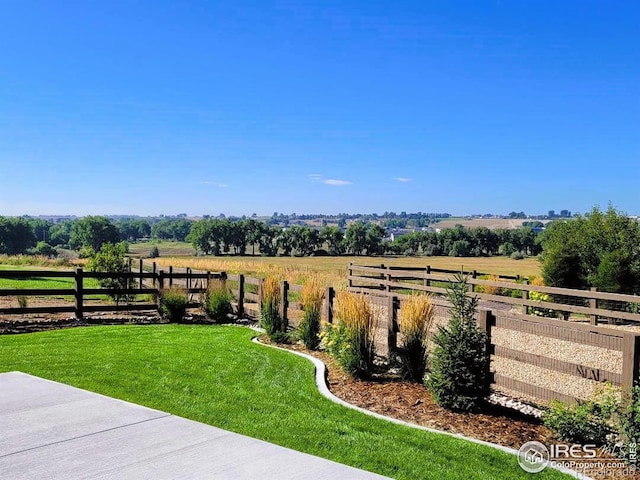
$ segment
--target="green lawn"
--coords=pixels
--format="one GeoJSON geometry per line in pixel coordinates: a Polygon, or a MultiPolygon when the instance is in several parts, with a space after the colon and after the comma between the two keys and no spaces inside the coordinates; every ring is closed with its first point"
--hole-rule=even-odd
{"type": "MultiPolygon", "coordinates": [[[[61,278],[33,277],[16,279],[0,278],[0,289],[75,289],[75,282],[73,278],[61,278]]],[[[47,270],[44,268],[35,266],[31,267],[27,267],[10,265],[0,265],[0,270],[47,270]]],[[[83,281],[84,288],[100,288],[99,280],[91,278],[85,278],[83,281]]],[[[87,299],[96,300],[106,300],[109,298],[105,295],[93,295],[84,297],[87,299]]],[[[59,295],[48,298],[56,298],[70,301],[74,300],[72,296],[65,296],[59,295]]]]}
{"type": "MultiPolygon", "coordinates": [[[[146,326],[89,327],[0,337],[0,372],[17,370],[147,406],[399,479],[529,478],[518,465],[515,457],[491,448],[447,436],[417,430],[376,419],[338,405],[322,397],[315,387],[312,363],[289,353],[254,344],[250,340],[256,334],[248,329],[230,326],[205,326],[163,325],[146,326]]],[[[536,478],[568,478],[558,472],[547,469],[536,478]]]]}

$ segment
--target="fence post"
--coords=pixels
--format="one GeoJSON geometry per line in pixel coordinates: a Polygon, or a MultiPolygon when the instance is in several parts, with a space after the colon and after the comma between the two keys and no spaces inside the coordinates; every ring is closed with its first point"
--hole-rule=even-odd
{"type": "Polygon", "coordinates": [[[330,325],[333,323],[333,303],[335,296],[335,290],[331,287],[327,287],[325,291],[325,317],[330,325]]]}
{"type": "Polygon", "coordinates": [[[399,301],[397,296],[387,296],[387,318],[388,322],[387,327],[387,338],[389,355],[396,350],[397,346],[397,331],[399,330],[398,326],[397,317],[397,313],[399,301]]]}
{"type": "MultiPolygon", "coordinates": [[[[529,300],[529,291],[527,290],[522,290],[522,299],[526,301],[529,300]]],[[[524,309],[524,314],[528,315],[530,311],[529,306],[527,305],[523,305],[524,309]]]]}
{"type": "Polygon", "coordinates": [[[169,268],[169,286],[170,288],[173,284],[173,268],[171,265],[169,268]]]}
{"type": "MultiPolygon", "coordinates": [[[[590,298],[589,301],[589,307],[593,309],[597,309],[597,299],[595,298],[590,298]]],[[[598,319],[597,315],[593,314],[591,315],[590,316],[590,322],[593,326],[598,324],[598,319]]],[[[594,292],[597,291],[597,287],[591,287],[590,290],[594,292]]],[[[611,319],[612,322],[616,323],[615,320],[611,319]]]]}
{"type": "Polygon", "coordinates": [[[157,263],[154,261],[152,264],[153,282],[153,288],[156,288],[157,284],[157,263]]]}
{"type": "Polygon", "coordinates": [[[348,267],[348,287],[349,291],[353,286],[353,283],[352,278],[353,272],[352,265],[353,267],[353,262],[349,262],[348,267]]]}
{"type": "MultiPolygon", "coordinates": [[[[426,275],[430,275],[431,273],[431,266],[429,265],[427,265],[426,270],[426,275]]],[[[425,279],[425,281],[424,285],[427,286],[431,286],[431,280],[429,279],[425,279]]]]}
{"type": "Polygon", "coordinates": [[[143,260],[141,257],[139,260],[139,275],[140,273],[139,282],[139,288],[142,289],[143,287],[143,260]]]}
{"type": "MultiPolygon", "coordinates": [[[[478,314],[477,321],[478,326],[482,331],[486,333],[486,343],[485,347],[487,352],[490,357],[494,352],[494,348],[491,342],[492,332],[492,327],[495,326],[495,317],[490,310],[485,309],[481,309],[478,314]]],[[[487,377],[489,379],[489,383],[494,383],[493,376],[491,372],[490,366],[490,362],[488,362],[488,366],[487,377]]]]}
{"type": "Polygon", "coordinates": [[[288,300],[289,283],[286,280],[282,282],[281,289],[281,318],[285,328],[288,326],[288,322],[287,315],[289,301],[288,300]]]}
{"type": "Polygon", "coordinates": [[[385,280],[387,281],[385,290],[389,295],[391,292],[391,283],[390,285],[391,279],[391,271],[390,267],[387,267],[386,270],[385,280]]]}
{"type": "Polygon", "coordinates": [[[625,387],[631,388],[638,379],[640,371],[640,334],[630,333],[625,332],[623,339],[623,355],[622,378],[622,385],[625,387]]]}
{"type": "MultiPolygon", "coordinates": [[[[475,284],[471,283],[470,283],[469,287],[469,291],[470,293],[474,293],[475,289],[475,284]]],[[[477,277],[477,271],[475,270],[474,269],[471,273],[471,277],[472,279],[476,279],[477,277]]]]}
{"type": "Polygon", "coordinates": [[[75,276],[75,315],[77,320],[83,320],[83,268],[77,268],[75,276]]]}
{"type": "Polygon", "coordinates": [[[189,290],[192,286],[192,280],[190,276],[192,271],[190,267],[187,267],[186,270],[187,277],[185,281],[187,290],[189,290]]]}
{"type": "Polygon", "coordinates": [[[245,282],[245,278],[243,274],[238,274],[238,300],[237,315],[239,319],[244,318],[244,302],[245,282]]]}
{"type": "Polygon", "coordinates": [[[158,311],[159,315],[162,316],[162,292],[164,288],[164,277],[165,273],[164,270],[160,270],[157,275],[158,285],[157,301],[158,311]]]}

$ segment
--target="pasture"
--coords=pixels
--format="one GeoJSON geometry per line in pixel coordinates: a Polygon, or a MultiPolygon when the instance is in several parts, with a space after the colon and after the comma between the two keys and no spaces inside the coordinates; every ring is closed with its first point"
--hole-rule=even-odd
{"type": "MultiPolygon", "coordinates": [[[[425,267],[429,265],[435,268],[474,270],[486,273],[506,275],[520,275],[524,277],[540,275],[540,267],[537,258],[526,258],[518,261],[504,256],[488,257],[426,257],[422,256],[410,257],[375,256],[376,257],[358,256],[280,257],[244,256],[192,256],[193,250],[190,244],[179,242],[157,242],[161,257],[148,260],[155,261],[160,268],[177,267],[208,271],[225,271],[231,273],[241,273],[252,276],[263,276],[267,274],[276,274],[293,283],[303,283],[310,274],[318,274],[325,284],[338,287],[346,285],[347,267],[350,261],[362,265],[379,265],[411,267],[425,267]]],[[[130,245],[129,251],[132,256],[146,257],[152,245],[148,243],[140,243],[130,245]]]]}

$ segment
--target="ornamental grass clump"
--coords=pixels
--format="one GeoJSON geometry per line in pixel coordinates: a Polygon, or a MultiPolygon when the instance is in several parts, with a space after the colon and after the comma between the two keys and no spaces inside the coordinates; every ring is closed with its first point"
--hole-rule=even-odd
{"type": "Polygon", "coordinates": [[[403,378],[417,382],[422,382],[426,370],[428,333],[433,321],[434,309],[430,296],[426,295],[414,295],[403,301],[398,318],[403,339],[397,353],[403,378]]]}
{"type": "Polygon", "coordinates": [[[175,286],[163,289],[161,292],[161,304],[163,316],[169,319],[169,321],[177,323],[181,322],[186,314],[188,303],[188,296],[187,291],[183,288],[175,286]]]}
{"type": "Polygon", "coordinates": [[[316,275],[308,278],[304,284],[301,293],[301,301],[304,313],[298,328],[298,335],[308,349],[312,350],[316,350],[320,343],[320,333],[321,311],[324,294],[324,287],[316,275]]]}
{"type": "Polygon", "coordinates": [[[261,324],[270,339],[278,343],[286,343],[288,340],[287,328],[288,326],[286,321],[284,321],[280,313],[280,309],[282,302],[281,285],[277,277],[273,276],[267,276],[262,283],[261,324]]]}
{"type": "Polygon", "coordinates": [[[203,299],[203,306],[208,317],[217,323],[222,323],[228,321],[228,315],[233,313],[232,303],[233,297],[231,293],[226,287],[226,282],[219,280],[212,280],[209,285],[203,299]]]}
{"type": "Polygon", "coordinates": [[[336,294],[335,307],[335,324],[327,324],[327,329],[325,333],[325,340],[328,351],[337,361],[343,367],[353,376],[359,378],[366,378],[371,375],[373,368],[374,352],[374,340],[375,320],[369,302],[365,296],[343,291],[336,294]]]}

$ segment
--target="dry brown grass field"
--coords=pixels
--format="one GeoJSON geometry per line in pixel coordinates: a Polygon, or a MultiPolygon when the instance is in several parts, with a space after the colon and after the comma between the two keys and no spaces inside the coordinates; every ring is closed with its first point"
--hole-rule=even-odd
{"type": "MultiPolygon", "coordinates": [[[[451,218],[449,219],[441,220],[437,223],[430,225],[434,228],[442,229],[455,227],[455,225],[459,224],[467,228],[482,227],[486,227],[490,229],[510,229],[522,227],[523,222],[533,221],[529,219],[519,219],[481,218],[451,218]]],[[[542,223],[546,223],[549,221],[543,220],[542,223]]]]}
{"type": "Polygon", "coordinates": [[[268,274],[274,274],[296,284],[302,284],[311,275],[317,274],[325,285],[346,286],[347,268],[350,261],[360,265],[381,265],[415,267],[424,267],[428,265],[435,268],[474,270],[487,273],[509,275],[531,276],[540,274],[539,262],[534,258],[515,260],[505,257],[470,258],[448,257],[289,257],[229,256],[211,257],[182,257],[162,256],[153,260],[161,267],[169,266],[209,271],[225,271],[229,273],[243,273],[249,275],[262,277],[268,274]]]}

